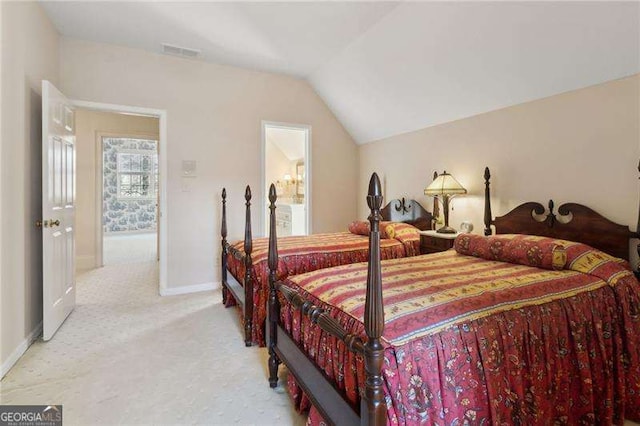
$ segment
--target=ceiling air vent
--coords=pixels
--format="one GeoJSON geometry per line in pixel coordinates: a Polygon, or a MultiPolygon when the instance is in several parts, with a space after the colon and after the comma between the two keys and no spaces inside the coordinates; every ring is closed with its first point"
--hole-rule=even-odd
{"type": "Polygon", "coordinates": [[[193,59],[198,57],[201,52],[200,50],[187,48],[173,45],[164,43],[162,45],[162,52],[165,54],[184,57],[193,59]]]}

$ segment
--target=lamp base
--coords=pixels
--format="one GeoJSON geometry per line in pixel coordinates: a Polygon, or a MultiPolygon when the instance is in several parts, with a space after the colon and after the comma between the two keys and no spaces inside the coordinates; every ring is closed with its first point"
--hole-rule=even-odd
{"type": "Polygon", "coordinates": [[[458,232],[453,228],[449,226],[444,226],[440,228],[435,232],[439,233],[450,234],[454,234],[458,232]]]}

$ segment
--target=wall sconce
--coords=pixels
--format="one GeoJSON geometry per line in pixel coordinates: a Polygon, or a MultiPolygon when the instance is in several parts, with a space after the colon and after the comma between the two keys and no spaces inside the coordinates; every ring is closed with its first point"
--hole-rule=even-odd
{"type": "Polygon", "coordinates": [[[295,194],[296,180],[292,178],[291,174],[286,174],[283,176],[282,187],[283,196],[288,197],[293,197],[295,194]]]}

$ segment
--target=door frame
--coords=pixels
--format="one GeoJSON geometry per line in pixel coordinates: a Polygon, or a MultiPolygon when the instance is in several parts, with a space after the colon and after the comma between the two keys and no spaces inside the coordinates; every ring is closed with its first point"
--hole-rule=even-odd
{"type": "Polygon", "coordinates": [[[266,225],[268,220],[267,215],[267,209],[263,207],[268,203],[266,188],[266,127],[294,130],[303,130],[305,133],[305,179],[304,187],[305,195],[305,230],[307,235],[312,234],[312,216],[311,212],[312,208],[311,183],[312,179],[312,156],[311,152],[312,134],[312,125],[261,120],[261,156],[260,169],[261,173],[260,177],[261,187],[260,191],[261,197],[260,216],[261,236],[268,236],[268,231],[266,225]]]}
{"type": "MultiPolygon", "coordinates": [[[[106,132],[96,131],[96,156],[95,161],[96,181],[95,186],[96,202],[95,206],[96,212],[95,222],[96,228],[96,248],[95,266],[100,267],[104,266],[104,232],[103,228],[104,200],[103,138],[107,137],[116,138],[135,138],[158,141],[160,133],[156,134],[137,132],[106,132]]],[[[160,162],[160,157],[159,142],[156,143],[156,152],[158,155],[158,162],[160,162]]],[[[160,229],[158,225],[155,232],[158,237],[160,229]]],[[[156,200],[159,210],[159,199],[156,200]]],[[[158,222],[158,215],[156,215],[156,222],[158,222]]],[[[159,178],[162,179],[159,169],[159,178]]],[[[158,193],[160,199],[160,187],[158,193]]],[[[159,254],[159,242],[158,244],[158,256],[159,254]]]]}
{"type": "Polygon", "coordinates": [[[167,211],[167,193],[168,155],[159,153],[167,153],[167,110],[123,105],[87,101],[72,100],[73,106],[77,108],[96,111],[118,113],[122,113],[155,117],[159,119],[159,135],[158,139],[159,167],[159,182],[160,186],[159,191],[158,237],[160,254],[159,259],[159,294],[162,295],[167,288],[167,279],[168,275],[167,268],[167,239],[168,230],[167,211]]]}

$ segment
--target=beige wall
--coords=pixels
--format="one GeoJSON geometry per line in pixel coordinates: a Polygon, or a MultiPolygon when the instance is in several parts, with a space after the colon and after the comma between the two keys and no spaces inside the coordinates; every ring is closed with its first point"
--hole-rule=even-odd
{"type": "Polygon", "coordinates": [[[96,213],[97,199],[100,195],[96,190],[96,156],[97,144],[99,135],[106,136],[111,135],[151,137],[158,139],[159,135],[159,122],[158,118],[93,111],[78,109],[76,113],[76,163],[77,171],[76,236],[76,269],[91,269],[96,266],[96,213]]]}
{"type": "MultiPolygon", "coordinates": [[[[239,238],[243,231],[243,196],[246,183],[257,189],[260,185],[261,120],[312,125],[312,168],[313,177],[312,224],[314,232],[341,230],[356,215],[357,148],[351,138],[307,82],[290,77],[182,59],[125,48],[62,38],[61,46],[61,89],[67,96],[76,99],[167,110],[168,174],[166,218],[168,222],[168,287],[176,287],[218,281],[218,267],[213,264],[219,257],[220,195],[223,186],[228,192],[229,233],[232,238],[239,238]],[[180,172],[182,160],[197,160],[197,173],[190,192],[182,192],[180,172]]],[[[253,208],[254,233],[260,235],[259,208],[253,208]]]]}
{"type": "Polygon", "coordinates": [[[0,312],[1,324],[0,355],[4,368],[32,331],[37,328],[42,318],[42,294],[41,283],[42,265],[41,232],[33,226],[41,213],[41,80],[46,79],[58,84],[58,34],[37,2],[0,2],[2,42],[1,63],[2,70],[1,131],[1,205],[2,216],[0,312]]]}
{"type": "MultiPolygon", "coordinates": [[[[489,166],[492,172],[492,204],[494,216],[503,214],[524,201],[538,201],[545,204],[552,197],[557,205],[564,202],[577,202],[589,206],[614,221],[628,225],[635,231],[638,214],[638,162],[640,155],[640,75],[630,77],[575,91],[408,133],[360,146],[360,167],[359,194],[364,194],[370,173],[376,171],[384,177],[387,198],[410,196],[430,206],[431,200],[422,195],[435,170],[451,172],[469,191],[469,195],[454,200],[450,221],[456,229],[463,220],[472,220],[476,233],[483,230],[483,168],[489,166]]],[[[366,217],[366,202],[358,196],[360,217],[366,217]]]]}

